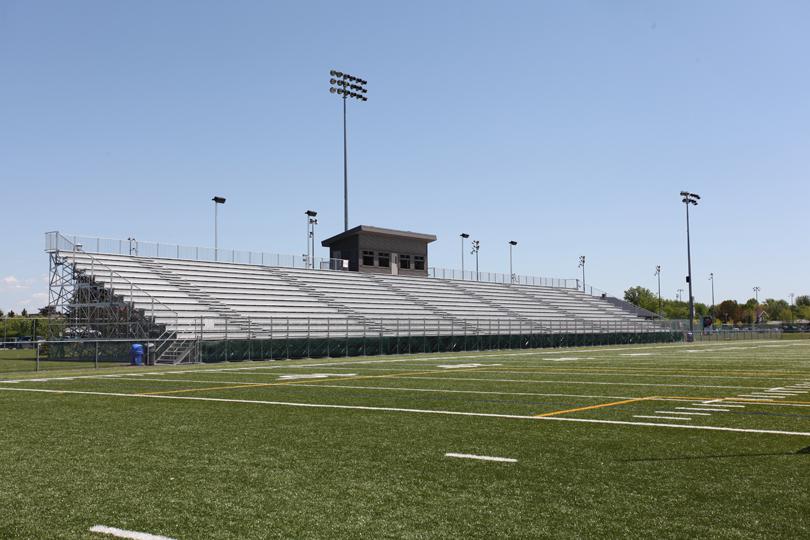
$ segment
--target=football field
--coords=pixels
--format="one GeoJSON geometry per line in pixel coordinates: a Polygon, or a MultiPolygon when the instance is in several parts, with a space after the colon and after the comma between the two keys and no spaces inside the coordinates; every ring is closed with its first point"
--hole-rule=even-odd
{"type": "Polygon", "coordinates": [[[129,368],[13,373],[0,375],[0,538],[103,538],[99,526],[175,538],[290,538],[697,537],[800,538],[810,536],[810,341],[777,340],[500,351],[129,368]]]}

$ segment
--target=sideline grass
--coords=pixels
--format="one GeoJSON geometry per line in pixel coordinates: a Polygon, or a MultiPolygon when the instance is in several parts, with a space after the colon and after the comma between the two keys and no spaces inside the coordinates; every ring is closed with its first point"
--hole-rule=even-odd
{"type": "Polygon", "coordinates": [[[685,425],[810,432],[810,343],[752,343],[600,348],[471,354],[226,364],[185,367],[68,371],[19,377],[0,385],[0,538],[98,538],[87,531],[97,523],[177,538],[491,537],[744,537],[798,538],[808,536],[810,496],[806,488],[810,437],[711,431],[635,425],[583,424],[565,421],[454,416],[366,410],[312,409],[257,404],[100,395],[36,394],[19,388],[135,394],[182,390],[179,396],[528,415],[587,408],[555,417],[625,421],[678,407],[700,407],[700,399],[713,398],[740,405],[738,394],[789,387],[795,395],[741,406],[680,422],[685,425]],[[447,452],[514,458],[518,463],[482,462],[445,458],[447,452]],[[331,375],[323,378],[281,379],[302,376],[331,375]],[[61,375],[69,380],[36,380],[61,375]]]}

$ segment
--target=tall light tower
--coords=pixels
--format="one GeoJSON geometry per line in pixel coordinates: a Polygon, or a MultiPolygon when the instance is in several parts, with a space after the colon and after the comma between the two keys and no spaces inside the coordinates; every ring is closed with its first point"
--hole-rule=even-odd
{"type": "Polygon", "coordinates": [[[218,210],[217,212],[218,205],[226,203],[226,198],[219,196],[215,196],[211,199],[214,203],[214,237],[215,261],[219,260],[218,259],[218,210]]]}
{"type": "Polygon", "coordinates": [[[758,286],[754,286],[753,288],[753,292],[755,292],[755,298],[757,305],[759,305],[758,298],[758,292],[760,292],[761,288],[758,286]]]}
{"type": "Polygon", "coordinates": [[[464,271],[465,269],[464,264],[465,244],[465,240],[471,236],[466,233],[460,233],[461,245],[461,261],[462,281],[464,278],[464,271]]]}
{"type": "Polygon", "coordinates": [[[514,283],[515,279],[515,276],[513,272],[512,257],[513,247],[517,245],[517,241],[511,240],[508,242],[509,246],[509,259],[510,279],[510,283],[514,283]]]}
{"type": "Polygon", "coordinates": [[[679,192],[682,197],[682,201],[686,207],[687,241],[688,267],[688,274],[686,280],[688,284],[689,294],[689,323],[690,333],[694,333],[694,301],[692,283],[691,260],[690,230],[689,217],[689,209],[690,205],[697,205],[700,199],[699,195],[685,191],[679,192]]]}
{"type": "Polygon", "coordinates": [[[677,290],[677,299],[679,302],[682,301],[682,295],[684,291],[684,289],[680,288],[678,289],[677,290]]]}
{"type": "Polygon", "coordinates": [[[655,276],[657,276],[658,288],[658,292],[659,318],[663,318],[662,308],[661,287],[661,264],[656,266],[655,276]]]}
{"type": "Polygon", "coordinates": [[[344,166],[344,230],[348,230],[349,226],[348,207],[348,179],[347,156],[347,113],[346,101],[349,97],[357,99],[359,101],[367,101],[368,99],[366,95],[367,91],[365,87],[367,81],[355,76],[331,69],[330,74],[330,92],[342,97],[343,105],[343,134],[344,166]]]}
{"type": "Polygon", "coordinates": [[[711,312],[713,316],[714,314],[715,299],[714,288],[714,276],[713,272],[711,272],[709,278],[711,282],[711,287],[712,301],[711,312]]]}
{"type": "Polygon", "coordinates": [[[471,253],[475,255],[475,261],[476,281],[478,281],[480,277],[479,270],[479,259],[480,241],[474,239],[471,243],[472,248],[471,253]]]}
{"type": "Polygon", "coordinates": [[[582,276],[583,292],[587,291],[586,290],[585,283],[585,263],[586,259],[584,255],[579,257],[579,265],[578,267],[582,269],[582,276]]]}
{"type": "Polygon", "coordinates": [[[794,305],[794,299],[795,293],[791,293],[789,294],[790,300],[790,304],[791,306],[794,305]]]}
{"type": "Polygon", "coordinates": [[[315,227],[318,223],[316,218],[317,212],[312,210],[308,210],[304,213],[307,217],[307,266],[313,269],[315,268],[314,258],[315,248],[315,227]]]}

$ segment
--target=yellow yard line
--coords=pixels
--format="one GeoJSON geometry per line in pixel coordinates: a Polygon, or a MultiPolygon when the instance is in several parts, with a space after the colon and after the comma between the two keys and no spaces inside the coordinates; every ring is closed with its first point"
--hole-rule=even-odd
{"type": "Polygon", "coordinates": [[[249,383],[214,387],[196,388],[191,388],[175,390],[140,393],[134,395],[162,395],[180,393],[249,388],[292,385],[306,383],[308,384],[322,382],[335,382],[365,379],[390,378],[411,375],[417,375],[479,370],[481,368],[461,368],[463,369],[438,370],[434,370],[418,372],[410,371],[384,375],[363,375],[347,377],[325,377],[321,379],[304,379],[280,382],[264,383],[249,383]]]}
{"type": "Polygon", "coordinates": [[[570,413],[590,410],[621,405],[647,400],[656,399],[655,395],[649,397],[637,398],[620,401],[576,408],[563,410],[540,414],[533,416],[536,418],[547,417],[570,413]]]}

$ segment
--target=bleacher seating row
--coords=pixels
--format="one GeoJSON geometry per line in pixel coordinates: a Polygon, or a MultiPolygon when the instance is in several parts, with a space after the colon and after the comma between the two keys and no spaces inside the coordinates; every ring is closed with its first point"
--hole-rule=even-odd
{"type": "Polygon", "coordinates": [[[178,339],[193,339],[284,337],[394,335],[495,334],[572,332],[653,331],[655,326],[603,300],[572,289],[318,270],[103,254],[79,252],[61,252],[62,258],[75,266],[76,271],[86,275],[173,332],[178,339]]]}

